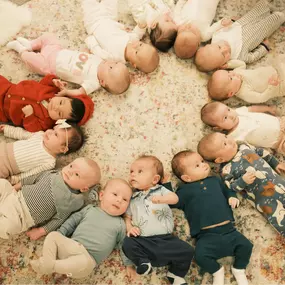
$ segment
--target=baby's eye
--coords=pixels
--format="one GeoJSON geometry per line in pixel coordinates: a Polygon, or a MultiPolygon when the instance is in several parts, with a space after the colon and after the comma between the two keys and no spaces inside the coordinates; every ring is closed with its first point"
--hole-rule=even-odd
{"type": "Polygon", "coordinates": [[[224,146],[228,145],[226,144],[228,143],[224,142],[224,146]]]}
{"type": "Polygon", "coordinates": [[[117,196],[117,193],[113,193],[114,196],[117,196]]]}
{"type": "Polygon", "coordinates": [[[126,202],[127,202],[127,199],[124,198],[123,200],[126,202]]]}
{"type": "Polygon", "coordinates": [[[133,173],[133,170],[130,170],[130,173],[133,173]]]}
{"type": "Polygon", "coordinates": [[[135,54],[138,54],[138,51],[136,51],[135,54]]]}
{"type": "Polygon", "coordinates": [[[196,167],[199,167],[199,164],[197,164],[196,167]]]}
{"type": "Polygon", "coordinates": [[[60,105],[62,105],[62,99],[60,102],[60,105]]]}
{"type": "Polygon", "coordinates": [[[228,117],[226,115],[224,119],[226,120],[228,117]]]}
{"type": "Polygon", "coordinates": [[[140,170],[139,169],[138,173],[142,173],[144,171],[140,170]]]}
{"type": "Polygon", "coordinates": [[[112,69],[112,66],[110,66],[110,69],[112,69]]]}
{"type": "Polygon", "coordinates": [[[79,174],[78,173],[74,174],[78,177],[79,177],[79,174]]]}
{"type": "Polygon", "coordinates": [[[72,165],[70,165],[70,168],[72,168],[72,165]]]}

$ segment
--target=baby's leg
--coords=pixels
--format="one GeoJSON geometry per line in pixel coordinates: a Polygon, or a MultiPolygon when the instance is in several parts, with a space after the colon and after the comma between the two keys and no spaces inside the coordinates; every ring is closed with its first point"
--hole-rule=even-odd
{"type": "Polygon", "coordinates": [[[243,27],[243,45],[248,47],[249,52],[250,51],[257,47],[264,39],[270,36],[273,32],[279,28],[281,24],[285,21],[285,13],[281,12],[274,12],[268,16],[256,22],[252,23],[249,24],[243,27]]]}
{"type": "Polygon", "coordinates": [[[95,31],[96,28],[101,19],[111,19],[117,21],[117,16],[118,12],[117,7],[117,0],[104,0],[100,3],[96,0],[83,0],[82,3],[84,25],[86,29],[88,34],[92,35],[95,31]]]}
{"type": "Polygon", "coordinates": [[[52,232],[46,237],[43,248],[43,256],[39,260],[31,261],[31,265],[35,271],[44,274],[50,274],[54,272],[62,274],[66,274],[70,277],[76,278],[80,278],[85,277],[91,273],[94,268],[96,264],[93,258],[92,258],[84,247],[84,246],[71,239],[64,236],[58,232],[52,232]]]}
{"type": "Polygon", "coordinates": [[[264,18],[270,15],[270,9],[267,1],[265,0],[260,0],[253,8],[238,20],[237,20],[242,26],[252,22],[255,22],[264,18]]]}

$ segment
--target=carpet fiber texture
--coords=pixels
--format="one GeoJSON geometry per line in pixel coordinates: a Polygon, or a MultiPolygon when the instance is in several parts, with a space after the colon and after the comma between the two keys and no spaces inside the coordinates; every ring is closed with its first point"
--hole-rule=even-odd
{"type": "MultiPolygon", "coordinates": [[[[64,166],[78,156],[88,156],[99,162],[103,173],[102,184],[112,177],[128,178],[130,163],[139,155],[145,153],[155,155],[161,159],[167,172],[171,174],[170,163],[172,157],[176,152],[188,148],[195,150],[199,139],[209,131],[200,121],[200,109],[208,100],[206,86],[209,76],[205,73],[198,72],[192,60],[178,60],[172,50],[164,54],[160,53],[160,66],[154,73],[146,75],[136,70],[130,69],[132,80],[129,90],[121,96],[110,95],[102,89],[90,95],[96,104],[93,117],[83,129],[90,138],[79,152],[59,159],[58,167],[64,166]]],[[[0,284],[130,284],[125,277],[125,270],[117,250],[112,253],[108,259],[98,266],[88,278],[77,280],[58,274],[40,276],[33,272],[28,260],[37,258],[41,255],[43,240],[31,241],[23,234],[8,241],[0,241],[0,284]]],[[[234,211],[237,228],[254,244],[253,253],[247,271],[249,282],[254,285],[270,285],[285,284],[285,241],[249,203],[242,199],[241,206],[234,211]]],[[[29,38],[35,38],[45,32],[55,33],[66,48],[86,51],[84,40],[86,36],[82,20],[82,13],[79,0],[32,0],[21,7],[30,6],[33,16],[31,25],[20,31],[19,35],[29,38]]],[[[13,51],[9,51],[3,46],[0,50],[0,74],[15,82],[26,79],[40,80],[40,76],[33,73],[22,63],[18,55],[13,51]]],[[[258,0],[221,0],[218,9],[216,19],[226,16],[241,16],[252,8],[258,0]]],[[[270,37],[271,49],[270,54],[249,68],[269,64],[273,58],[285,52],[285,30],[283,26],[270,37]]],[[[175,221],[175,234],[184,240],[194,245],[194,241],[189,237],[189,228],[182,212],[174,209],[175,221]]],[[[186,277],[188,284],[211,284],[213,278],[208,274],[203,274],[194,260],[186,277]]],[[[141,277],[132,283],[137,285],[156,284],[169,284],[166,278],[166,268],[157,268],[148,277],[141,277]]],[[[125,0],[119,0],[120,20],[129,29],[134,28],[134,21],[128,13],[125,0]]],[[[226,284],[237,284],[230,271],[233,259],[230,257],[219,260],[225,266],[226,284]]],[[[232,98],[227,103],[232,107],[245,105],[242,101],[232,98]]],[[[284,105],[284,98],[268,101],[268,104],[278,104],[280,111],[284,105]]],[[[285,6],[285,0],[274,0],[277,7],[285,6]]],[[[170,175],[173,185],[178,182],[170,175]]],[[[173,6],[173,0],[167,0],[173,6]]],[[[149,41],[148,36],[143,39],[149,41]]],[[[4,140],[2,134],[0,140],[4,140]]]]}

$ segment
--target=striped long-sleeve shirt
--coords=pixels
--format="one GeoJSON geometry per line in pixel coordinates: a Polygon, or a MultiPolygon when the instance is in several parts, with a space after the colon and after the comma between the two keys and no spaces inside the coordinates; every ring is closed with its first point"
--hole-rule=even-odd
{"type": "Polygon", "coordinates": [[[22,186],[21,190],[28,208],[36,226],[43,226],[47,233],[55,230],[69,217],[71,213],[80,209],[84,204],[83,196],[79,194],[73,194],[73,190],[68,187],[65,183],[60,172],[55,170],[47,171],[40,174],[28,177],[21,180],[22,186]]]}
{"type": "Polygon", "coordinates": [[[18,140],[19,141],[13,142],[13,152],[20,174],[11,176],[11,183],[18,183],[21,179],[37,174],[46,170],[54,169],[56,162],[56,158],[49,154],[44,147],[43,142],[43,136],[44,132],[40,131],[41,132],[31,133],[19,127],[15,127],[6,125],[4,129],[4,136],[18,140]]]}

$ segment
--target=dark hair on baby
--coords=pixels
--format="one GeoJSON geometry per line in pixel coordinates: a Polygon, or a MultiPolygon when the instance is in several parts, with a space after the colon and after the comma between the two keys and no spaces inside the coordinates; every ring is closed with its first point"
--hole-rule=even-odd
{"type": "Polygon", "coordinates": [[[173,29],[166,33],[163,33],[162,29],[158,26],[160,25],[158,23],[155,28],[151,30],[150,34],[150,38],[152,43],[156,48],[162,52],[167,52],[174,44],[177,34],[177,30],[175,29],[173,29]]]}
{"type": "Polygon", "coordinates": [[[182,159],[188,156],[193,154],[194,152],[191,150],[183,150],[185,151],[181,151],[174,155],[174,156],[172,159],[171,164],[172,170],[174,174],[177,178],[181,179],[181,177],[184,173],[184,167],[181,162],[181,158],[182,159]]]}
{"type": "Polygon", "coordinates": [[[71,98],[71,104],[72,110],[71,117],[70,121],[77,123],[81,121],[85,113],[85,107],[84,103],[80,100],[76,98],[71,98]]]}
{"type": "Polygon", "coordinates": [[[67,128],[68,136],[68,151],[64,154],[66,155],[75,152],[81,148],[85,141],[85,136],[81,128],[73,122],[69,121],[66,122],[70,125],[71,125],[71,128],[67,128]]]}

